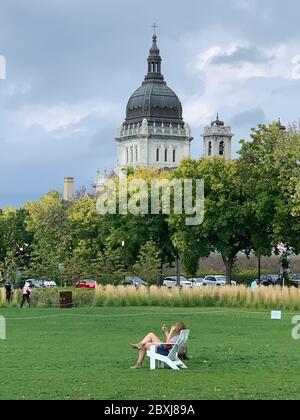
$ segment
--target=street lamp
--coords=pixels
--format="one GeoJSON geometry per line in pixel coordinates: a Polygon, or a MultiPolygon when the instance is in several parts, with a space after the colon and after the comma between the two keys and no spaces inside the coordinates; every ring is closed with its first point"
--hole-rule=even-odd
{"type": "Polygon", "coordinates": [[[176,274],[177,286],[180,287],[181,285],[181,274],[180,257],[179,250],[175,249],[175,253],[174,251],[176,262],[176,274]]]}
{"type": "Polygon", "coordinates": [[[127,262],[126,243],[123,239],[122,243],[123,253],[124,269],[126,273],[127,271],[127,262]]]}

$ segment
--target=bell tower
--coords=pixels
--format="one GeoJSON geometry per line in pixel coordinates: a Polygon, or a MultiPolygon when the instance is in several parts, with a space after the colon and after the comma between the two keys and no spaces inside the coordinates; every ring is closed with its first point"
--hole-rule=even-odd
{"type": "Polygon", "coordinates": [[[208,158],[214,157],[218,157],[226,159],[230,161],[232,157],[231,153],[232,143],[232,139],[234,135],[231,130],[231,126],[225,126],[225,123],[219,119],[219,115],[217,115],[217,119],[208,126],[204,127],[204,134],[202,135],[203,141],[203,155],[208,158]]]}

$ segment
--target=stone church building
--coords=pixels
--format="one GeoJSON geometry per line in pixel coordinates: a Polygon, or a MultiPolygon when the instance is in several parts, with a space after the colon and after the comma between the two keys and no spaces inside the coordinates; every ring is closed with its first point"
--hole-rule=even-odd
{"type": "MultiPolygon", "coordinates": [[[[183,120],[183,115],[182,105],[176,93],[168,86],[162,73],[162,60],[157,43],[157,35],[153,34],[153,43],[148,55],[148,71],[141,86],[133,93],[127,104],[125,120],[118,130],[116,139],[117,147],[117,159],[115,173],[119,176],[125,167],[147,167],[165,169],[175,169],[185,157],[191,157],[191,143],[193,139],[190,125],[183,120]]],[[[203,153],[205,157],[220,157],[231,160],[231,144],[233,135],[230,126],[225,126],[224,122],[220,121],[218,116],[216,120],[204,129],[203,138],[203,153]]],[[[95,181],[96,192],[101,190],[107,178],[107,174],[99,171],[95,181]]]]}

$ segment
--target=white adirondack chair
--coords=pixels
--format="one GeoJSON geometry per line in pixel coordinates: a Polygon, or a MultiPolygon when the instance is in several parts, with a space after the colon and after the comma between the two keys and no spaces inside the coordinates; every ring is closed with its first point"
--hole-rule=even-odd
{"type": "Polygon", "coordinates": [[[187,342],[189,336],[190,330],[182,330],[178,340],[176,344],[171,344],[172,348],[167,356],[160,355],[156,351],[156,345],[154,344],[150,346],[150,350],[147,351],[147,355],[150,359],[150,369],[155,371],[156,367],[156,360],[159,364],[159,367],[163,367],[166,364],[171,368],[175,370],[180,370],[180,368],[187,369],[187,366],[179,359],[178,354],[182,348],[187,342]]]}

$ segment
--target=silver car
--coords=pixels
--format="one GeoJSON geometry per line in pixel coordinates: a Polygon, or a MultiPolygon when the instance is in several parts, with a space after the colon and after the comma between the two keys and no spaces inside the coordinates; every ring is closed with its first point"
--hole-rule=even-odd
{"type": "MultiPolygon", "coordinates": [[[[203,285],[204,286],[214,287],[219,286],[226,286],[227,284],[227,280],[226,276],[218,275],[209,275],[204,278],[203,285]]],[[[236,286],[236,282],[232,280],[231,285],[236,286]]]]}
{"type": "Polygon", "coordinates": [[[189,282],[190,280],[193,286],[194,287],[202,287],[204,286],[203,282],[204,284],[204,278],[193,278],[189,279],[189,282]]]}
{"type": "MultiPolygon", "coordinates": [[[[175,276],[173,277],[168,277],[164,280],[163,284],[165,287],[172,288],[177,286],[177,277],[175,276]]],[[[180,287],[191,287],[193,286],[192,282],[186,279],[185,277],[181,276],[180,279],[180,287]]]]}

